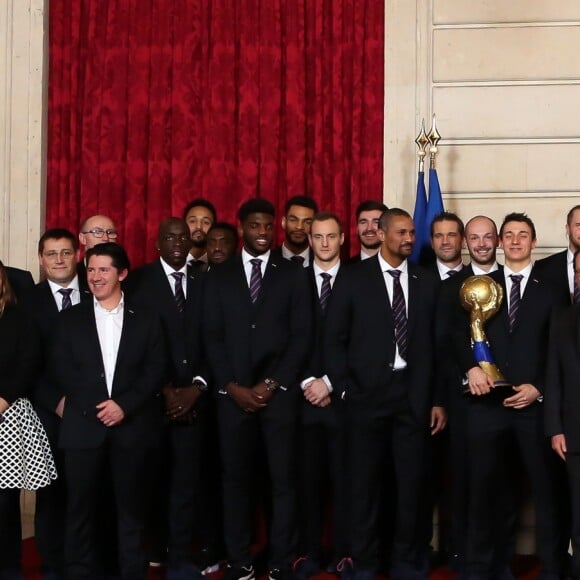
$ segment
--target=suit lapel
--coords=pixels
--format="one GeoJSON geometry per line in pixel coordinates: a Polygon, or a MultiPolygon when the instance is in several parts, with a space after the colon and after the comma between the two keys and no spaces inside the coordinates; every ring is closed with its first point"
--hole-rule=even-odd
{"type": "Polygon", "coordinates": [[[116,361],[112,387],[111,391],[114,393],[117,376],[117,371],[123,363],[125,356],[135,334],[135,327],[136,323],[135,312],[125,303],[123,311],[123,324],[116,361]]]}
{"type": "Polygon", "coordinates": [[[412,265],[408,263],[408,293],[407,316],[408,320],[407,325],[409,336],[412,331],[417,317],[417,309],[420,303],[420,293],[421,289],[420,284],[420,280],[412,265]]]}

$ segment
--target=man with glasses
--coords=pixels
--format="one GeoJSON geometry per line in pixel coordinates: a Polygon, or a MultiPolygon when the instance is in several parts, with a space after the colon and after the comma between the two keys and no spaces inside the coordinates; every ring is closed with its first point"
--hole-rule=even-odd
{"type": "MultiPolygon", "coordinates": [[[[48,352],[51,347],[60,312],[91,297],[85,281],[77,278],[76,267],[79,256],[79,244],[75,235],[67,229],[56,228],[47,230],[39,240],[38,249],[39,264],[45,279],[22,295],[22,304],[31,319],[41,341],[43,360],[40,373],[33,394],[33,404],[48,436],[59,474],[63,474],[63,458],[57,444],[64,404],[63,391],[48,379],[48,352]]],[[[41,557],[42,567],[45,579],[63,575],[63,566],[65,495],[63,481],[60,477],[49,486],[39,489],[36,494],[35,533],[37,547],[41,557]]]]}
{"type": "MultiPolygon", "coordinates": [[[[81,225],[79,235],[79,240],[82,247],[83,245],[84,254],[93,247],[99,244],[107,242],[117,242],[118,233],[115,225],[110,217],[102,215],[95,215],[86,219],[81,225]]],[[[86,282],[86,264],[84,259],[77,264],[77,271],[80,279],[86,282]]]]}

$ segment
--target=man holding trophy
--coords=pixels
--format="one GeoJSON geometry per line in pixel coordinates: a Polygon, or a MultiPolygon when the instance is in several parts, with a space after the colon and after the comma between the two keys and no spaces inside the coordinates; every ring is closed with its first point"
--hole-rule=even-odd
{"type": "Polygon", "coordinates": [[[525,214],[513,213],[506,216],[500,229],[500,242],[505,254],[505,268],[486,276],[467,279],[460,292],[465,308],[470,311],[459,317],[454,334],[456,361],[466,377],[466,389],[470,398],[468,409],[467,436],[470,468],[468,529],[464,568],[461,580],[507,580],[513,577],[508,569],[512,553],[517,496],[513,490],[513,474],[514,457],[519,455],[530,480],[536,508],[536,549],[543,565],[542,580],[556,580],[562,576],[566,561],[567,539],[562,471],[544,435],[542,406],[550,319],[555,310],[568,304],[569,297],[535,274],[531,257],[536,241],[535,225],[525,214]]]}

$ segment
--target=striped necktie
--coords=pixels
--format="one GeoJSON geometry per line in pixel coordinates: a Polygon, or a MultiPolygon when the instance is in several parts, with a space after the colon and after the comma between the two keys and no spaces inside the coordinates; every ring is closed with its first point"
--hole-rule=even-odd
{"type": "Polygon", "coordinates": [[[262,277],[261,268],[262,260],[258,258],[250,259],[250,263],[252,264],[252,269],[250,279],[250,293],[251,301],[255,304],[258,298],[261,289],[262,283],[262,277]]]}
{"type": "Polygon", "coordinates": [[[517,313],[518,313],[521,295],[521,280],[523,279],[523,275],[519,274],[511,274],[510,277],[512,281],[512,286],[510,292],[509,317],[509,326],[510,332],[513,331],[517,317],[517,313]]]}
{"type": "Polygon", "coordinates": [[[177,308],[180,313],[184,313],[186,301],[183,289],[183,279],[184,275],[183,272],[174,272],[170,274],[175,279],[175,287],[174,296],[177,308]]]}
{"type": "Polygon", "coordinates": [[[321,273],[322,281],[320,295],[320,306],[323,312],[325,313],[331,293],[331,285],[330,281],[333,275],[326,273],[321,273]]]}
{"type": "Polygon", "coordinates": [[[387,272],[393,277],[393,288],[392,307],[394,316],[395,328],[395,336],[401,358],[406,360],[408,343],[406,307],[404,293],[400,281],[401,270],[394,269],[387,272]]]}
{"type": "Polygon", "coordinates": [[[58,293],[61,294],[62,298],[61,306],[61,310],[65,310],[71,308],[72,306],[71,296],[73,289],[71,288],[62,288],[58,290],[58,293]]]}

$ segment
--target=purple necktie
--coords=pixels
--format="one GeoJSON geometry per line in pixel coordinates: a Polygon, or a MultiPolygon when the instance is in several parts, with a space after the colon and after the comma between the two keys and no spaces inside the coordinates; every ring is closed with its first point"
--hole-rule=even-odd
{"type": "Polygon", "coordinates": [[[575,304],[579,304],[580,302],[580,286],[577,281],[577,276],[578,275],[574,274],[574,278],[573,297],[573,303],[575,304]]]}
{"type": "Polygon", "coordinates": [[[513,331],[515,324],[519,307],[521,295],[521,289],[520,285],[523,275],[517,274],[511,274],[510,277],[512,281],[512,286],[510,292],[509,317],[509,326],[510,332],[513,331]]]}
{"type": "Polygon", "coordinates": [[[257,258],[249,260],[252,265],[252,269],[250,279],[250,293],[251,301],[255,304],[258,298],[261,289],[262,281],[262,275],[261,268],[262,260],[257,258]]]}
{"type": "Polygon", "coordinates": [[[331,293],[331,285],[330,281],[332,277],[329,273],[321,273],[322,281],[320,295],[320,306],[323,312],[325,312],[331,293]]]}
{"type": "Polygon", "coordinates": [[[305,257],[299,255],[295,255],[290,258],[290,260],[293,262],[300,265],[303,265],[305,261],[305,257]]]}
{"type": "Polygon", "coordinates": [[[170,274],[175,279],[175,289],[174,296],[177,308],[180,313],[184,313],[186,301],[183,289],[183,280],[184,274],[181,272],[174,272],[170,274]]]}
{"type": "Polygon", "coordinates": [[[407,320],[405,300],[400,280],[401,270],[394,269],[387,272],[393,277],[393,288],[392,307],[394,316],[395,328],[395,336],[401,358],[406,360],[408,343],[407,326],[407,320]]]}
{"type": "Polygon", "coordinates": [[[58,290],[58,293],[61,294],[62,298],[61,306],[61,310],[65,310],[70,308],[72,307],[71,294],[73,290],[72,288],[62,288],[58,290]]]}

